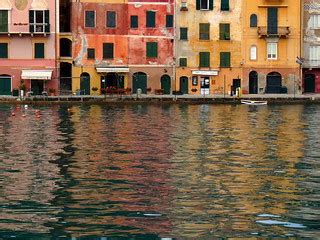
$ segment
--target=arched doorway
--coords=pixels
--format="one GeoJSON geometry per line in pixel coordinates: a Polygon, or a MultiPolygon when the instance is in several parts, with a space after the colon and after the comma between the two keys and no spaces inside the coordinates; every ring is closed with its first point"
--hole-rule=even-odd
{"type": "Polygon", "coordinates": [[[180,92],[184,94],[188,94],[188,77],[184,76],[183,76],[181,77],[180,78],[180,92]]]}
{"type": "Polygon", "coordinates": [[[61,38],[60,41],[60,57],[72,57],[72,41],[69,39],[65,38],[61,38]]]}
{"type": "Polygon", "coordinates": [[[90,75],[87,73],[85,72],[80,75],[80,94],[83,95],[90,95],[90,75]]]}
{"type": "Polygon", "coordinates": [[[276,72],[272,72],[268,74],[267,77],[266,91],[264,92],[269,93],[281,93],[282,83],[282,77],[280,73],[276,72]]]}
{"type": "Polygon", "coordinates": [[[142,91],[142,93],[146,94],[147,92],[147,75],[145,73],[141,72],[138,72],[133,74],[132,84],[133,86],[133,93],[137,93],[137,89],[141,89],[142,91]]]}
{"type": "Polygon", "coordinates": [[[163,89],[163,93],[166,94],[170,94],[171,90],[171,80],[170,76],[166,75],[162,75],[161,80],[161,89],[163,89]]]}
{"type": "Polygon", "coordinates": [[[315,75],[313,74],[305,74],[304,79],[304,92],[307,93],[314,93],[315,91],[315,75]]]}
{"type": "Polygon", "coordinates": [[[249,74],[249,94],[257,94],[258,92],[258,73],[255,71],[251,71],[249,74]]]}
{"type": "Polygon", "coordinates": [[[11,95],[11,76],[7,75],[0,75],[0,95],[11,95]]]}

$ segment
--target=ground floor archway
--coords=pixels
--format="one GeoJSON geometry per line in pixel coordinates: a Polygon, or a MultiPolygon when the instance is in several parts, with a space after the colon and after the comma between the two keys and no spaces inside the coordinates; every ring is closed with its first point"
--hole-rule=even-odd
{"type": "Polygon", "coordinates": [[[142,72],[136,72],[138,73],[134,73],[132,79],[132,83],[133,93],[137,93],[137,89],[141,89],[142,93],[145,94],[147,93],[147,77],[146,73],[142,72]]]}

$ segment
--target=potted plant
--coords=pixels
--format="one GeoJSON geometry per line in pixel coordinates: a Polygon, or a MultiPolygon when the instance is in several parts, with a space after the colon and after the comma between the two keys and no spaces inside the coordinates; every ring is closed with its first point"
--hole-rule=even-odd
{"type": "Polygon", "coordinates": [[[56,89],[52,88],[49,88],[48,91],[50,96],[54,96],[56,92],[56,89]]]}

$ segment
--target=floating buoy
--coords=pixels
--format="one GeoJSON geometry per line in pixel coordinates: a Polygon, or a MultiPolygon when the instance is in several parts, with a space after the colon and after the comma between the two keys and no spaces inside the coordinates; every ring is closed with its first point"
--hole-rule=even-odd
{"type": "Polygon", "coordinates": [[[69,112],[72,110],[69,108],[66,110],[69,112]]]}
{"type": "Polygon", "coordinates": [[[22,117],[26,117],[26,114],[23,114],[22,117]]]}
{"type": "Polygon", "coordinates": [[[36,115],[37,118],[40,118],[42,116],[40,115],[36,115]]]}
{"type": "Polygon", "coordinates": [[[13,112],[13,113],[10,114],[13,116],[17,115],[13,112]]]}
{"type": "Polygon", "coordinates": [[[24,105],[24,108],[27,109],[28,109],[28,105],[24,105]]]}
{"type": "Polygon", "coordinates": [[[40,110],[36,109],[38,110],[35,110],[36,113],[40,113],[40,110]]]}

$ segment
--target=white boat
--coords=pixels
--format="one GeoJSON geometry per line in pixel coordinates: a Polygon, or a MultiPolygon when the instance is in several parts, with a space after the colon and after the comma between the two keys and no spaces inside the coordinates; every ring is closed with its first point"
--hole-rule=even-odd
{"type": "Polygon", "coordinates": [[[267,101],[261,101],[247,100],[241,100],[242,105],[243,104],[252,105],[267,105],[267,101]]]}

